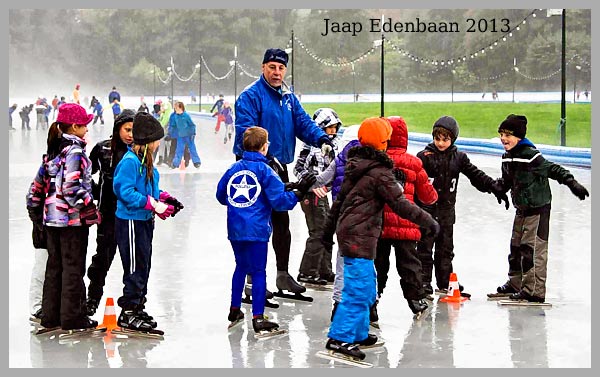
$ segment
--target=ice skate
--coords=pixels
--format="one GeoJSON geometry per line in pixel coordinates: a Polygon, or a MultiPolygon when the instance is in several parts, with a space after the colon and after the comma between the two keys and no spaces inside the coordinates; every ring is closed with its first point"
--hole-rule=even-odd
{"type": "MultiPolygon", "coordinates": [[[[242,303],[248,304],[252,304],[252,285],[251,281],[250,277],[248,277],[248,281],[250,281],[245,285],[244,292],[244,296],[242,300],[242,303]]],[[[274,296],[272,292],[270,292],[267,288],[265,298],[265,307],[274,308],[279,308],[279,304],[278,304],[274,302],[270,301],[274,296]]]]}
{"type": "Polygon", "coordinates": [[[504,300],[498,301],[498,304],[504,306],[534,306],[549,307],[553,306],[549,303],[546,303],[544,298],[533,296],[522,290],[518,292],[511,295],[508,300],[504,300]]]}
{"type": "Polygon", "coordinates": [[[59,340],[65,340],[75,338],[80,336],[89,335],[96,335],[105,333],[108,329],[106,327],[102,327],[98,328],[98,322],[87,317],[85,317],[81,322],[80,327],[72,329],[63,329],[63,333],[59,334],[59,340]]]}
{"type": "Polygon", "coordinates": [[[321,351],[317,352],[316,356],[327,359],[344,363],[350,365],[365,368],[370,368],[374,366],[372,364],[364,361],[365,355],[359,348],[357,344],[344,343],[333,339],[329,339],[326,345],[327,351],[321,351]]]}
{"type": "Polygon", "coordinates": [[[290,274],[286,271],[278,271],[277,273],[276,284],[279,291],[274,293],[274,296],[284,298],[308,302],[312,302],[314,298],[307,296],[303,296],[302,293],[306,291],[306,287],[303,286],[297,283],[290,274]],[[286,293],[283,291],[288,291],[294,293],[292,294],[286,293]]]}
{"type": "Polygon", "coordinates": [[[385,342],[380,340],[379,340],[377,336],[373,334],[368,334],[367,338],[361,341],[357,342],[357,345],[362,349],[371,349],[383,346],[385,342]]]}
{"type": "Polygon", "coordinates": [[[302,273],[299,273],[297,280],[301,283],[307,288],[315,290],[324,291],[332,291],[333,286],[328,284],[327,280],[320,277],[316,275],[306,275],[302,273]]]}
{"type": "Polygon", "coordinates": [[[377,329],[381,329],[380,328],[378,321],[379,320],[377,310],[378,300],[376,300],[374,304],[371,306],[370,311],[370,319],[369,317],[370,322],[370,326],[371,326],[377,329]]]}
{"type": "Polygon", "coordinates": [[[491,293],[487,294],[488,300],[500,300],[507,299],[513,294],[518,293],[518,290],[517,290],[508,282],[498,287],[496,293],[491,293]]]}
{"type": "Polygon", "coordinates": [[[29,320],[32,325],[39,326],[41,325],[42,311],[42,310],[40,307],[35,313],[30,315],[29,320]]]}
{"type": "Polygon", "coordinates": [[[262,316],[257,318],[253,318],[252,321],[253,328],[255,332],[255,338],[258,340],[271,338],[275,336],[286,334],[288,330],[279,329],[279,325],[277,323],[269,321],[264,317],[266,316],[262,316]]]}
{"type": "Polygon", "coordinates": [[[137,337],[157,339],[163,339],[164,331],[152,328],[152,324],[144,320],[139,314],[139,313],[133,310],[123,310],[120,315],[117,324],[121,327],[111,330],[111,333],[116,334],[125,335],[133,337],[137,337]]]}
{"type": "Polygon", "coordinates": [[[419,299],[421,300],[407,300],[408,302],[409,307],[413,313],[414,315],[413,319],[416,320],[420,320],[426,317],[429,314],[431,306],[423,299],[419,299]]]}
{"type": "Polygon", "coordinates": [[[35,328],[32,333],[37,336],[46,335],[53,336],[60,333],[64,332],[60,326],[54,326],[44,327],[40,325],[40,326],[35,328]]]}
{"type": "MultiPolygon", "coordinates": [[[[435,290],[435,293],[443,297],[443,296],[447,296],[448,292],[448,289],[446,288],[439,288],[435,290]]],[[[459,289],[461,296],[462,297],[471,298],[471,294],[464,292],[464,288],[463,286],[459,284],[459,289]]]]}
{"type": "Polygon", "coordinates": [[[230,322],[228,326],[228,330],[233,328],[242,323],[243,323],[244,319],[244,314],[239,308],[235,308],[235,309],[231,308],[228,317],[228,319],[230,322]]]}
{"type": "Polygon", "coordinates": [[[98,308],[100,299],[88,298],[86,302],[86,306],[87,316],[93,316],[96,312],[98,308]]]}

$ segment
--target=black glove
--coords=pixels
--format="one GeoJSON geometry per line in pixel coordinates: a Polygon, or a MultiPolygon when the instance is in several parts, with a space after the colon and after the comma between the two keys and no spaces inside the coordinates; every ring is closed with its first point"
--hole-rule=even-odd
{"type": "Polygon", "coordinates": [[[297,183],[297,185],[296,189],[302,193],[303,194],[307,193],[315,182],[316,182],[317,179],[313,172],[309,172],[302,177],[297,183]]]}
{"type": "Polygon", "coordinates": [[[405,174],[402,169],[398,168],[391,169],[394,176],[400,185],[404,188],[406,178],[405,174]]]}
{"type": "Polygon", "coordinates": [[[43,207],[27,207],[28,214],[30,219],[34,224],[43,222],[43,207]]]}
{"type": "Polygon", "coordinates": [[[587,197],[589,197],[589,193],[585,187],[580,184],[573,178],[569,178],[565,181],[565,185],[567,185],[573,194],[579,198],[580,200],[584,200],[587,197]]]}
{"type": "Polygon", "coordinates": [[[495,180],[492,184],[490,190],[493,195],[497,198],[498,204],[502,204],[502,201],[504,201],[506,210],[508,210],[510,206],[508,198],[502,187],[502,186],[499,180],[495,180]]]}
{"type": "Polygon", "coordinates": [[[171,215],[171,217],[174,217],[180,210],[184,208],[184,205],[174,197],[173,196],[169,196],[168,198],[164,200],[164,203],[171,205],[174,207],[174,211],[171,215]]]}
{"type": "Polygon", "coordinates": [[[423,236],[428,237],[435,239],[439,233],[440,229],[440,227],[437,221],[433,220],[433,223],[431,224],[427,227],[422,227],[421,230],[423,234],[423,236]]]}

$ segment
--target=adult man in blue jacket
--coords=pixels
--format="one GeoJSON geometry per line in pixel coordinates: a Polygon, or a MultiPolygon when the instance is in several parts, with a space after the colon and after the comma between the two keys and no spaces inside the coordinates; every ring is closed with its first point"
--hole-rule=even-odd
{"type": "MultiPolygon", "coordinates": [[[[243,153],[243,133],[249,127],[257,125],[268,130],[270,142],[269,151],[270,165],[278,174],[284,182],[289,182],[287,164],[292,163],[295,156],[296,137],[308,145],[328,149],[334,146],[327,135],[312,119],[303,108],[294,94],[289,89],[283,80],[285,76],[288,62],[288,54],[279,48],[266,49],[262,64],[262,76],[242,91],[235,104],[236,124],[236,134],[233,152],[239,160],[243,153]]],[[[289,228],[289,216],[287,212],[273,211],[271,219],[273,226],[273,247],[276,255],[277,273],[276,285],[279,291],[279,296],[302,299],[308,299],[300,295],[306,288],[298,284],[288,272],[291,235],[289,228]],[[285,290],[292,292],[294,296],[287,296],[280,291],[285,290]]]]}

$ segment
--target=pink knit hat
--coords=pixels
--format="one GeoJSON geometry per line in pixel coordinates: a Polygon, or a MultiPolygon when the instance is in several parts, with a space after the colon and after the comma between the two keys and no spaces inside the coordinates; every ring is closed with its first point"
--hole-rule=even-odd
{"type": "Polygon", "coordinates": [[[84,108],[78,104],[74,103],[65,103],[59,107],[59,112],[56,121],[60,123],[71,124],[86,125],[91,122],[94,116],[93,114],[88,114],[84,108]]]}

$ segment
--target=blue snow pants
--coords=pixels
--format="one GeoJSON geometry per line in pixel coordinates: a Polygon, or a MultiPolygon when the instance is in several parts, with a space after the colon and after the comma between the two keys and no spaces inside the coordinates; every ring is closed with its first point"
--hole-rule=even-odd
{"type": "Polygon", "coordinates": [[[340,341],[348,343],[356,343],[364,340],[368,337],[369,323],[369,312],[370,308],[376,299],[376,274],[373,260],[361,258],[344,257],[344,285],[342,291],[342,299],[338,306],[332,323],[329,330],[328,337],[340,341]]]}
{"type": "Polygon", "coordinates": [[[188,136],[184,137],[177,137],[177,145],[175,155],[173,159],[172,165],[178,168],[180,163],[183,156],[186,145],[189,149],[191,159],[193,164],[201,163],[201,160],[197,152],[196,146],[194,140],[194,136],[188,136]]]}
{"type": "Polygon", "coordinates": [[[264,313],[266,290],[266,269],[268,246],[268,242],[248,241],[230,241],[234,252],[236,263],[236,267],[232,279],[231,307],[241,308],[241,301],[245,283],[245,278],[248,273],[252,278],[252,312],[254,316],[261,315],[264,313]]]}

